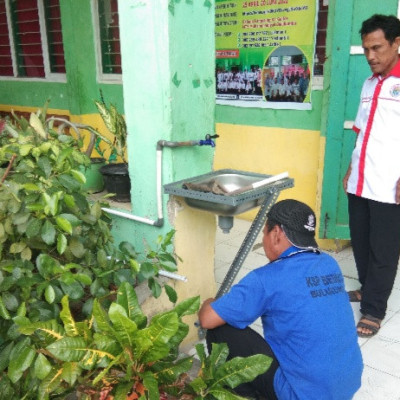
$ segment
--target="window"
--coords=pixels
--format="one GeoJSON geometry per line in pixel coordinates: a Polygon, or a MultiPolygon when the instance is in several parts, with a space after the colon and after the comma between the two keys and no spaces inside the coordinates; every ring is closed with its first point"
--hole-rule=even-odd
{"type": "Polygon", "coordinates": [[[97,0],[94,2],[95,14],[97,21],[94,22],[97,29],[98,56],[99,72],[101,79],[107,79],[114,78],[119,79],[122,72],[121,63],[120,35],[119,28],[118,0],[97,0]]]}
{"type": "Polygon", "coordinates": [[[59,0],[0,0],[0,76],[23,78],[48,78],[56,74],[65,74],[65,67],[63,43],[62,38],[59,0]]]}
{"type": "Polygon", "coordinates": [[[323,70],[324,64],[326,57],[326,39],[328,16],[328,0],[319,0],[319,6],[318,19],[316,40],[316,44],[314,60],[314,76],[323,75],[323,70]]]}

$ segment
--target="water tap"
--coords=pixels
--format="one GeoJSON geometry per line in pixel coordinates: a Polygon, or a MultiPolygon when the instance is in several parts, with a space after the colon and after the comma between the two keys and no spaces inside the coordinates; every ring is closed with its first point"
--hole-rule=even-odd
{"type": "Polygon", "coordinates": [[[210,145],[211,147],[215,147],[215,141],[211,139],[219,138],[218,137],[220,136],[216,134],[214,135],[207,134],[205,137],[205,140],[200,140],[199,143],[200,146],[205,145],[210,145]]]}

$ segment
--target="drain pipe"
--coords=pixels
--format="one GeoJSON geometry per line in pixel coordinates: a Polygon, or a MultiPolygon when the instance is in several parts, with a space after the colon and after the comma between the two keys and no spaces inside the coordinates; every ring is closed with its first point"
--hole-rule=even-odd
{"type": "Polygon", "coordinates": [[[208,145],[215,148],[215,143],[213,139],[218,137],[218,135],[212,135],[207,134],[204,140],[195,140],[178,142],[172,141],[160,140],[157,142],[156,161],[156,175],[157,197],[157,210],[158,220],[152,220],[147,218],[134,215],[129,213],[116,210],[109,208],[103,207],[102,210],[110,214],[118,216],[127,219],[158,227],[162,227],[164,223],[162,197],[162,151],[164,147],[173,148],[179,147],[198,146],[208,145]]]}

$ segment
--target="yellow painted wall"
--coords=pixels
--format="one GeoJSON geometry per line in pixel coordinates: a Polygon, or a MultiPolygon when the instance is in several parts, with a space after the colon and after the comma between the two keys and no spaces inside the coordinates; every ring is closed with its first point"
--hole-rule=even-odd
{"type": "MultiPolygon", "coordinates": [[[[293,188],[282,191],[278,200],[293,198],[306,203],[314,210],[318,217],[320,210],[323,165],[325,146],[325,138],[321,136],[319,131],[313,130],[294,129],[237,125],[222,123],[218,123],[215,130],[219,136],[215,151],[214,170],[227,168],[254,172],[272,175],[287,171],[295,183],[293,188]]],[[[339,250],[347,244],[339,241],[317,239],[319,246],[326,250],[339,250]]],[[[258,210],[257,208],[245,213],[241,214],[237,217],[249,220],[253,220],[258,210]]]]}
{"type": "MultiPolygon", "coordinates": [[[[295,187],[283,191],[279,199],[290,198],[295,198],[306,203],[315,210],[316,206],[316,194],[318,178],[320,142],[320,131],[247,126],[224,124],[217,124],[217,132],[219,136],[215,152],[214,169],[230,168],[272,175],[287,171],[290,177],[295,179],[295,187]]],[[[253,211],[247,214],[254,216],[257,211],[253,211]]]]}

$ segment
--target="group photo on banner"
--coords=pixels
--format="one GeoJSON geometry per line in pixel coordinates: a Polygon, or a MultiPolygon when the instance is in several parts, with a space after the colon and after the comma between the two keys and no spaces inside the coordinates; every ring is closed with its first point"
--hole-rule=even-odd
{"type": "Polygon", "coordinates": [[[216,34],[216,94],[217,104],[231,105],[245,107],[304,109],[311,109],[311,77],[313,68],[318,0],[309,1],[305,0],[216,0],[215,30],[216,34]]]}

